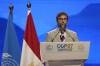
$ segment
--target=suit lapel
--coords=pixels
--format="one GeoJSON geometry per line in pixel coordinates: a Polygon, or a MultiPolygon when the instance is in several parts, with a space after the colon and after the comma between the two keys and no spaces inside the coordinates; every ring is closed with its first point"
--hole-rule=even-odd
{"type": "Polygon", "coordinates": [[[55,32],[55,35],[58,33],[58,34],[55,39],[55,41],[60,42],[61,42],[60,38],[60,34],[58,32],[59,32],[59,28],[57,28],[55,32]]]}
{"type": "Polygon", "coordinates": [[[60,38],[60,34],[58,34],[57,39],[57,41],[61,42],[60,38]]]}
{"type": "Polygon", "coordinates": [[[68,36],[70,35],[67,35],[72,33],[69,33],[67,29],[66,30],[66,35],[65,42],[69,42],[70,41],[71,43],[72,39],[70,36],[72,35],[68,36]]]}

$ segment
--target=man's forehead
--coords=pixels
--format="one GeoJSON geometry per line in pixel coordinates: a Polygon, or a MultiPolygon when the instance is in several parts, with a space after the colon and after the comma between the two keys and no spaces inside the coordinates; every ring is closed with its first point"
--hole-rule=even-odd
{"type": "Polygon", "coordinates": [[[65,15],[60,15],[62,16],[58,16],[61,17],[68,17],[65,15]]]}

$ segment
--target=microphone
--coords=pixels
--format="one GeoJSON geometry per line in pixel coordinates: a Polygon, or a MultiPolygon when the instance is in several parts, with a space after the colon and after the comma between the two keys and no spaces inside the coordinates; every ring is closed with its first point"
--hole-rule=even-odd
{"type": "Polygon", "coordinates": [[[51,41],[52,43],[56,37],[60,31],[60,29],[51,41]]]}
{"type": "Polygon", "coordinates": [[[75,43],[75,40],[66,30],[66,32],[71,38],[75,43]]]}

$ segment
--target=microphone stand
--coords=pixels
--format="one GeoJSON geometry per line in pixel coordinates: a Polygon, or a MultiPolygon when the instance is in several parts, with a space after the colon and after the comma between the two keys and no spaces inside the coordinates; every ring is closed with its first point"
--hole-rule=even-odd
{"type": "Polygon", "coordinates": [[[67,34],[71,37],[74,42],[75,42],[74,38],[66,31],[67,34]]]}
{"type": "Polygon", "coordinates": [[[51,41],[52,43],[56,37],[60,31],[60,29],[51,41]]]}

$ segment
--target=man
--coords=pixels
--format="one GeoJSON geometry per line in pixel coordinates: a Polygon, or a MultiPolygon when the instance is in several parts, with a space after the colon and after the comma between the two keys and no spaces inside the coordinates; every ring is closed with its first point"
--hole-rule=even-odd
{"type": "Polygon", "coordinates": [[[66,26],[68,23],[68,15],[64,12],[59,13],[56,17],[57,25],[58,23],[58,28],[55,29],[47,33],[46,41],[49,42],[77,42],[78,40],[77,34],[73,31],[70,30],[66,28],[66,26]]]}

